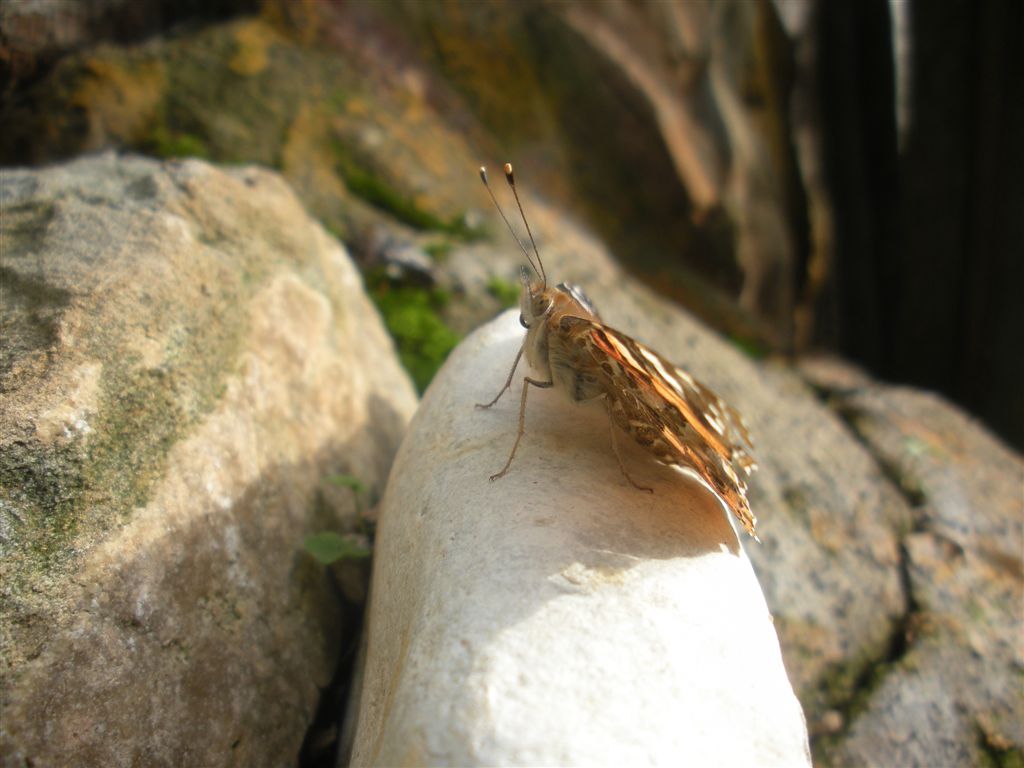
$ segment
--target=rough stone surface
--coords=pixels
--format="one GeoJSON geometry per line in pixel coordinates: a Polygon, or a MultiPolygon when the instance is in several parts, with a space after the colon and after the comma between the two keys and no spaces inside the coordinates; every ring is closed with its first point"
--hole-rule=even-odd
{"type": "Polygon", "coordinates": [[[116,765],[279,765],[294,762],[322,688],[332,676],[342,627],[326,572],[301,550],[304,534],[357,525],[357,509],[348,489],[329,488],[323,479],[339,471],[358,476],[373,495],[382,484],[416,397],[343,249],[307,216],[297,199],[275,173],[246,167],[223,171],[198,161],[165,163],[108,154],[38,171],[4,170],[2,185],[3,352],[0,367],[4,404],[0,443],[0,609],[3,709],[0,753],[9,765],[116,765]]]}
{"type": "Polygon", "coordinates": [[[638,764],[809,765],[806,729],[800,707],[787,680],[771,616],[725,509],[709,491],[689,477],[651,461],[639,448],[622,446],[637,479],[655,488],[652,495],[637,492],[620,475],[601,408],[576,408],[555,392],[533,392],[527,407],[527,434],[509,474],[493,483],[487,477],[501,467],[514,438],[519,386],[490,411],[472,407],[499,389],[522,337],[515,312],[506,313],[465,341],[435,379],[401,449],[383,503],[378,533],[365,680],[353,758],[354,765],[638,764]]]}
{"type": "Polygon", "coordinates": [[[832,391],[835,403],[914,505],[914,526],[903,542],[907,581],[913,607],[903,651],[873,678],[876,688],[861,692],[862,708],[837,752],[837,763],[855,765],[887,763],[928,765],[981,764],[988,758],[998,764],[1011,754],[1024,758],[1024,564],[1024,461],[980,426],[937,396],[908,389],[865,383],[832,391]]]}

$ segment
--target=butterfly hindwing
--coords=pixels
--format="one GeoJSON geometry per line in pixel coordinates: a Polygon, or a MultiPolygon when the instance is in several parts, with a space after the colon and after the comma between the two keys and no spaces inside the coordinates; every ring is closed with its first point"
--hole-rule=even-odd
{"type": "Polygon", "coordinates": [[[603,389],[609,401],[609,411],[618,425],[661,462],[692,469],[726,501],[749,533],[753,534],[755,521],[746,498],[747,476],[757,467],[750,453],[752,447],[748,431],[739,414],[708,387],[649,348],[626,335],[599,322],[574,318],[573,325],[586,324],[586,335],[580,334],[596,364],[607,377],[603,389]]]}

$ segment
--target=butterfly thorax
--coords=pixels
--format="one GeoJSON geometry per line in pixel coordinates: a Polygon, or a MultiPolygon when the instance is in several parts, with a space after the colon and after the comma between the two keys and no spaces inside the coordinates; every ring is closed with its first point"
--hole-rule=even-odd
{"type": "Polygon", "coordinates": [[[528,328],[523,350],[531,367],[553,383],[556,388],[577,402],[591,399],[605,393],[592,371],[582,370],[573,352],[577,349],[570,340],[592,322],[599,322],[598,314],[591,303],[578,287],[564,284],[551,289],[538,282],[528,282],[524,280],[521,307],[521,323],[528,328]]]}

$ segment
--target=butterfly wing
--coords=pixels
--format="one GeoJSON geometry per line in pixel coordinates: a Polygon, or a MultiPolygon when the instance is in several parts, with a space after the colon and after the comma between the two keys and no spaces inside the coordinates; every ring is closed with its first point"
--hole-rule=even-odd
{"type": "Polygon", "coordinates": [[[663,463],[691,468],[729,505],[748,533],[755,535],[756,520],[746,499],[747,479],[756,466],[749,434],[740,414],[711,389],[652,350],[629,337],[601,323],[580,318],[564,318],[602,372],[611,414],[616,423],[663,463]]]}

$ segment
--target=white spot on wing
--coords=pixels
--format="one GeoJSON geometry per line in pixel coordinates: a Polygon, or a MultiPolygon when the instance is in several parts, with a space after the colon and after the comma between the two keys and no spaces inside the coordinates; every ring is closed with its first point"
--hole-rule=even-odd
{"type": "Polygon", "coordinates": [[[653,366],[661,378],[670,384],[673,389],[681,396],[685,396],[685,392],[679,382],[676,371],[667,369],[659,358],[651,352],[640,346],[640,350],[649,363],[653,366]]]}

